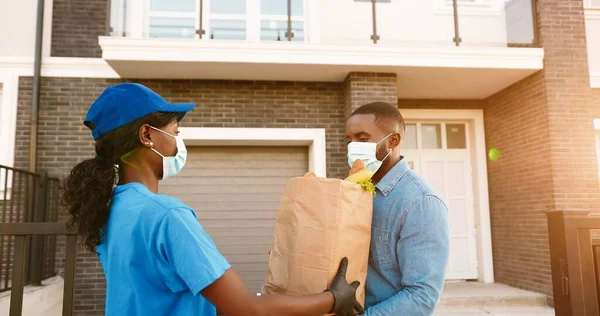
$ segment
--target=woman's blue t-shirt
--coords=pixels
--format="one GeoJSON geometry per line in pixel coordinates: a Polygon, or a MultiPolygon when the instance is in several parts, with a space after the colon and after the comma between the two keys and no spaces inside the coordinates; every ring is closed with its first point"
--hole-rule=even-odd
{"type": "Polygon", "coordinates": [[[200,225],[193,210],[177,199],[152,193],[141,183],[131,183],[115,187],[108,222],[103,230],[102,242],[96,249],[106,277],[106,315],[191,315],[212,316],[216,315],[216,307],[198,293],[218,279],[229,269],[230,265],[217,249],[214,243],[200,225]]]}

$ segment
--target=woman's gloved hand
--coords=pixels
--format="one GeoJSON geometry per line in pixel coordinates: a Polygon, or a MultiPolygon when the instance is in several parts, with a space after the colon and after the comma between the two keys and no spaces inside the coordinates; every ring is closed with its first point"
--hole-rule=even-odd
{"type": "Polygon", "coordinates": [[[350,284],[347,282],[346,277],[348,262],[348,258],[343,258],[341,262],[337,273],[331,285],[327,290],[333,294],[335,300],[333,308],[331,312],[336,314],[339,316],[355,316],[355,309],[359,314],[364,313],[364,309],[356,299],[356,290],[360,283],[358,280],[350,284]]]}

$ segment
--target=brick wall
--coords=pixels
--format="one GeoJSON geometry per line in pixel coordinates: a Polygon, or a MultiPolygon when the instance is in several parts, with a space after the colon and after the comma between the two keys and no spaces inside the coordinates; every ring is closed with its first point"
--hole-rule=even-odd
{"type": "Polygon", "coordinates": [[[595,150],[591,117],[595,110],[591,101],[582,0],[538,0],[539,39],[545,51],[545,64],[543,70],[485,100],[486,143],[489,148],[497,148],[501,153],[499,161],[488,162],[488,172],[495,273],[498,282],[552,295],[547,227],[545,212],[555,210],[597,209],[600,204],[595,150]]]}
{"type": "Polygon", "coordinates": [[[106,31],[107,11],[107,0],[53,0],[53,12],[51,46],[51,56],[62,57],[101,57],[101,51],[98,41],[98,36],[105,35],[106,31]]]}
{"type": "Polygon", "coordinates": [[[554,192],[552,173],[548,118],[543,74],[539,72],[485,100],[484,117],[487,149],[495,148],[500,151],[500,159],[496,161],[488,161],[488,176],[495,279],[499,282],[551,295],[552,289],[546,219],[545,212],[555,210],[553,198],[554,192]]]}
{"type": "Polygon", "coordinates": [[[397,77],[395,73],[365,73],[355,72],[348,75],[345,80],[344,85],[345,118],[349,118],[350,114],[359,107],[370,102],[387,102],[391,104],[396,104],[398,100],[397,91],[397,77]]]}
{"type": "MultiPolygon", "coordinates": [[[[344,177],[347,173],[345,142],[344,93],[342,83],[253,82],[248,81],[153,80],[137,81],[150,87],[173,102],[196,102],[197,108],[186,116],[182,126],[211,127],[326,128],[327,154],[327,172],[329,177],[344,177]]],[[[42,82],[40,104],[38,156],[39,170],[48,171],[51,175],[63,177],[77,162],[94,156],[93,145],[89,131],[81,123],[89,106],[106,85],[117,84],[118,80],[55,78],[44,78],[42,82]]],[[[105,281],[97,258],[80,250],[77,261],[75,296],[76,312],[81,315],[104,315],[105,281]]],[[[21,78],[20,83],[16,143],[15,166],[24,168],[28,162],[29,124],[32,82],[31,78],[21,78]]],[[[60,239],[58,256],[61,268],[64,260],[64,239],[60,239]]]]}
{"type": "Polygon", "coordinates": [[[600,118],[600,88],[596,88],[598,89],[592,89],[592,99],[594,112],[593,117],[596,118],[600,118]]]}
{"type": "Polygon", "coordinates": [[[596,156],[590,118],[594,110],[591,98],[584,15],[582,0],[542,0],[538,6],[541,42],[545,50],[545,81],[552,152],[553,181],[555,188],[555,208],[564,210],[577,209],[593,209],[600,206],[598,195],[596,156]]]}

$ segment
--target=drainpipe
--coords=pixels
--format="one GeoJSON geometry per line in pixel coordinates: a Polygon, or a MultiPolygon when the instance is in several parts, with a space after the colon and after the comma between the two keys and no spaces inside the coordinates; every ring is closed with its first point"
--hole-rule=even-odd
{"type": "MultiPolygon", "coordinates": [[[[36,172],[37,156],[37,143],[40,89],[42,51],[44,14],[44,0],[38,0],[36,34],[35,51],[34,72],[32,92],[32,107],[30,123],[29,171],[36,172]]],[[[28,274],[28,280],[35,285],[41,285],[43,273],[43,257],[44,245],[42,236],[32,236],[29,242],[30,246],[29,254],[31,259],[28,274]]],[[[44,176],[41,176],[35,180],[27,183],[31,186],[28,191],[29,192],[28,201],[33,201],[32,206],[32,211],[28,219],[33,222],[43,222],[44,210],[43,206],[46,201],[46,196],[40,193],[45,192],[46,181],[44,176]]]]}
{"type": "Polygon", "coordinates": [[[32,108],[30,122],[30,136],[29,159],[29,169],[32,173],[36,171],[37,157],[37,135],[38,127],[39,105],[41,70],[42,48],[43,34],[44,12],[44,0],[38,0],[37,11],[37,19],[36,34],[35,51],[34,72],[32,94],[32,108]]]}

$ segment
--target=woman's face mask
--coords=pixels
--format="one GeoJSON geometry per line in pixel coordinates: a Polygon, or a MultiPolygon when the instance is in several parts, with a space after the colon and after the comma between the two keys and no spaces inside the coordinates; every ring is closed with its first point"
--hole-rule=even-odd
{"type": "Polygon", "coordinates": [[[159,152],[155,149],[151,148],[154,152],[161,156],[163,160],[163,180],[172,177],[176,175],[181,171],[185,164],[187,157],[187,150],[184,142],[182,136],[176,136],[157,128],[150,126],[151,128],[163,133],[176,139],[177,152],[175,156],[171,157],[166,157],[159,152]]]}
{"type": "Polygon", "coordinates": [[[360,159],[365,165],[366,169],[374,173],[380,168],[382,164],[387,158],[391,152],[391,148],[388,153],[381,161],[377,159],[377,146],[386,139],[394,133],[390,133],[385,137],[377,143],[369,142],[350,142],[348,145],[348,163],[351,168],[355,160],[360,159]]]}

